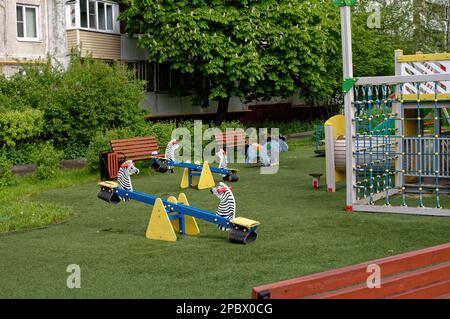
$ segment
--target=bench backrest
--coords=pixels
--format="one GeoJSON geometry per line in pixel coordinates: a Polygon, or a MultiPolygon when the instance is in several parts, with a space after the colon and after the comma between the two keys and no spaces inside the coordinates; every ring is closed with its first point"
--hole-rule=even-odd
{"type": "Polygon", "coordinates": [[[227,131],[215,134],[216,143],[222,143],[223,147],[230,146],[237,147],[244,146],[245,144],[246,135],[244,131],[236,130],[238,131],[227,132],[227,131]]]}
{"type": "Polygon", "coordinates": [[[153,151],[159,151],[157,142],[156,137],[152,136],[144,137],[121,139],[113,140],[110,142],[112,151],[117,154],[119,160],[133,160],[135,161],[149,159],[153,151]]]}
{"type": "Polygon", "coordinates": [[[437,297],[446,295],[440,290],[449,288],[450,276],[450,244],[442,245],[398,255],[380,259],[360,264],[280,282],[261,286],[253,288],[252,298],[257,299],[302,298],[402,298],[428,297],[432,296],[437,297]],[[381,288],[375,289],[370,289],[366,282],[371,273],[367,271],[369,265],[376,265],[380,267],[382,279],[381,288]]]}

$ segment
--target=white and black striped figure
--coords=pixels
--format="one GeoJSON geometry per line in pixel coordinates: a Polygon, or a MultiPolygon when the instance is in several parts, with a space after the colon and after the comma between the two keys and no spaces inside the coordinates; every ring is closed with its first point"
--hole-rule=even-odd
{"type": "MultiPolygon", "coordinates": [[[[219,168],[223,169],[227,169],[228,167],[228,159],[226,151],[224,149],[220,149],[216,154],[217,159],[219,163],[219,168]]],[[[222,174],[223,179],[224,178],[228,176],[227,174],[222,174]]]]}
{"type": "MultiPolygon", "coordinates": [[[[118,172],[118,178],[117,180],[121,188],[125,189],[126,190],[133,191],[132,183],[131,180],[131,176],[135,174],[139,174],[139,169],[135,167],[133,162],[132,160],[128,160],[122,164],[121,165],[118,172]]],[[[128,199],[121,198],[121,200],[125,200],[126,201],[128,199]]]]}
{"type": "MultiPolygon", "coordinates": [[[[211,188],[211,193],[217,196],[220,200],[219,206],[218,206],[216,214],[229,220],[234,219],[236,211],[236,206],[235,199],[231,190],[231,188],[221,181],[218,186],[212,189],[211,188]]],[[[220,225],[219,224],[218,228],[223,231],[231,229],[220,225]]]]}
{"type": "MultiPolygon", "coordinates": [[[[175,139],[172,139],[167,145],[165,152],[165,158],[170,160],[175,161],[175,150],[179,148],[181,146],[177,143],[179,142],[175,139]]],[[[170,169],[172,174],[173,172],[173,166],[168,166],[168,169],[170,169]]]]}

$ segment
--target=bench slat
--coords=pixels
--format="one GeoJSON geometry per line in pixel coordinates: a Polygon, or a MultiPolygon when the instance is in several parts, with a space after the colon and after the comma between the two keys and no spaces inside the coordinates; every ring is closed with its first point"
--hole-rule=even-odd
{"type": "Polygon", "coordinates": [[[436,299],[450,299],[450,293],[446,294],[436,297],[436,299]]]}
{"type": "Polygon", "coordinates": [[[154,150],[158,150],[158,147],[154,145],[135,145],[131,146],[116,147],[112,150],[115,152],[124,152],[140,150],[148,150],[152,151],[154,150]]]}
{"type": "Polygon", "coordinates": [[[147,140],[143,141],[135,141],[119,142],[115,142],[110,144],[114,147],[118,147],[128,145],[144,145],[148,144],[153,145],[157,145],[157,144],[156,140],[147,140]]]}
{"type": "Polygon", "coordinates": [[[111,143],[124,142],[128,142],[141,141],[152,140],[156,141],[156,137],[152,136],[148,136],[150,137],[144,137],[128,138],[112,140],[111,139],[111,143]]]}
{"type": "Polygon", "coordinates": [[[366,284],[361,285],[323,294],[312,298],[314,299],[372,299],[389,297],[393,295],[412,290],[418,287],[422,287],[436,283],[440,281],[448,279],[450,272],[450,263],[446,263],[440,265],[434,266],[386,279],[382,280],[380,288],[372,289],[368,288],[366,284]]]}
{"type": "Polygon", "coordinates": [[[160,151],[156,139],[156,137],[152,136],[142,137],[121,139],[117,139],[110,142],[112,150],[119,155],[122,159],[131,159],[135,160],[142,159],[149,159],[153,151],[160,151]]]}
{"type": "Polygon", "coordinates": [[[132,151],[125,153],[118,152],[118,156],[120,157],[124,157],[124,156],[128,158],[130,157],[143,156],[147,156],[152,157],[151,152],[149,152],[146,150],[142,150],[138,151],[132,151]]]}
{"type": "Polygon", "coordinates": [[[113,152],[118,152],[122,151],[131,150],[137,149],[144,148],[148,150],[157,150],[159,149],[157,145],[152,145],[148,144],[146,145],[125,145],[117,147],[112,147],[113,152]]]}
{"type": "Polygon", "coordinates": [[[223,132],[215,134],[215,137],[216,143],[219,143],[224,146],[230,146],[228,145],[237,146],[243,146],[245,145],[245,141],[246,133],[241,131],[236,131],[238,132],[233,132],[227,133],[229,132],[223,132]]]}
{"type": "Polygon", "coordinates": [[[153,158],[149,155],[150,156],[128,156],[127,159],[135,161],[144,160],[145,160],[153,158]]]}
{"type": "Polygon", "coordinates": [[[450,291],[450,280],[446,280],[448,281],[441,282],[424,287],[418,288],[405,293],[397,294],[399,295],[392,296],[392,299],[427,299],[436,298],[442,296],[446,294],[450,291]]]}
{"type": "Polygon", "coordinates": [[[381,267],[383,276],[388,276],[444,262],[450,261],[450,244],[445,244],[437,246],[394,256],[384,258],[351,266],[293,279],[271,284],[255,287],[252,291],[252,298],[257,299],[262,294],[270,293],[270,298],[276,299],[279,298],[302,298],[320,293],[354,285],[366,281],[369,274],[367,272],[367,265],[376,264],[381,267]]]}

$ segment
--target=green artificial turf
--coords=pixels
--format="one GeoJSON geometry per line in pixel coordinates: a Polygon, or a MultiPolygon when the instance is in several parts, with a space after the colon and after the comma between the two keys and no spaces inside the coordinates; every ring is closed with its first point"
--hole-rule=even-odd
{"type": "MultiPolygon", "coordinates": [[[[152,207],[134,201],[113,206],[97,199],[98,186],[93,183],[49,190],[33,195],[31,199],[41,203],[63,205],[75,212],[75,217],[66,223],[40,230],[0,236],[0,298],[19,297],[43,298],[47,297],[80,298],[249,298],[253,286],[291,278],[439,244],[450,241],[450,218],[357,213],[344,213],[345,199],[344,185],[339,185],[337,194],[327,194],[323,181],[321,190],[312,189],[309,173],[324,172],[324,159],[314,157],[312,146],[298,146],[282,156],[280,169],[277,175],[260,175],[258,168],[241,168],[239,182],[232,186],[237,201],[238,215],[260,221],[259,237],[255,244],[247,246],[231,244],[227,240],[227,234],[218,230],[214,225],[199,220],[200,236],[181,238],[175,243],[147,240],[144,235],[152,207]],[[81,289],[67,289],[66,284],[67,275],[66,267],[70,264],[78,264],[81,268],[81,289]]],[[[156,174],[145,169],[133,182],[136,190],[164,197],[178,194],[181,171],[171,174],[156,174]]],[[[212,211],[216,209],[219,200],[208,191],[187,190],[187,196],[191,205],[212,211]]]]}

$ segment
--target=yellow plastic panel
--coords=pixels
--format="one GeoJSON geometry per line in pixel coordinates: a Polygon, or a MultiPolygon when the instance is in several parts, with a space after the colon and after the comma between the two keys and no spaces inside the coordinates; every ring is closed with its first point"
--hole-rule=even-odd
{"type": "MultiPolygon", "coordinates": [[[[200,232],[198,225],[194,217],[187,215],[185,215],[185,229],[186,235],[198,235],[200,232]]],[[[178,203],[183,204],[189,207],[189,203],[185,194],[184,193],[180,193],[178,199],[178,203]]]]}
{"type": "Polygon", "coordinates": [[[211,171],[209,165],[207,161],[205,161],[203,165],[202,171],[198,182],[198,188],[199,190],[211,188],[215,187],[215,182],[211,171]]]}
{"type": "Polygon", "coordinates": [[[177,238],[172,225],[163,204],[162,200],[159,198],[157,198],[151,214],[150,219],[146,233],[146,237],[149,239],[176,242],[177,238]]]}

